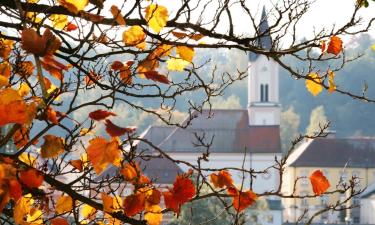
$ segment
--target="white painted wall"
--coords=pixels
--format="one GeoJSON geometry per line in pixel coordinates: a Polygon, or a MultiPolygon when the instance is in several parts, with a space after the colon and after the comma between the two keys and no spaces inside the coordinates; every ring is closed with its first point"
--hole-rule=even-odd
{"type": "MultiPolygon", "coordinates": [[[[273,153],[265,154],[267,153],[258,153],[244,156],[244,153],[210,153],[209,162],[202,162],[201,167],[209,169],[210,168],[220,169],[221,168],[241,168],[244,163],[244,168],[252,168],[256,170],[263,170],[270,166],[274,165],[274,160],[275,154],[273,153]]],[[[279,183],[279,179],[278,174],[275,169],[270,169],[269,174],[265,175],[257,175],[257,178],[253,182],[253,191],[260,193],[266,191],[270,191],[276,189],[279,183]]],[[[196,153],[168,153],[172,158],[185,161],[190,163],[197,166],[197,160],[200,154],[196,153]]],[[[231,170],[230,173],[231,173],[235,183],[241,185],[243,176],[242,172],[238,171],[231,170]]],[[[246,189],[250,187],[250,180],[248,176],[245,177],[244,188],[246,189]]],[[[189,167],[183,164],[177,164],[183,171],[187,171],[189,167]]],[[[279,159],[281,156],[280,154],[276,154],[279,159]]],[[[212,172],[206,172],[207,175],[212,172]]]]}
{"type": "Polygon", "coordinates": [[[375,224],[375,195],[374,195],[369,198],[365,198],[361,199],[360,218],[360,223],[363,224],[375,224]]]}

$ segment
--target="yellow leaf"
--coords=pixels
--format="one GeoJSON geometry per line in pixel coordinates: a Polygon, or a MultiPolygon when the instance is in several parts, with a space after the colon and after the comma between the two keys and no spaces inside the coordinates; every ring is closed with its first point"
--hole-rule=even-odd
{"type": "Polygon", "coordinates": [[[179,54],[180,58],[189,62],[192,62],[193,56],[194,58],[195,53],[194,49],[192,47],[182,46],[178,46],[176,47],[177,49],[177,53],[179,54]]]}
{"type": "Polygon", "coordinates": [[[36,158],[29,153],[23,153],[18,157],[19,159],[19,160],[25,163],[30,166],[34,167],[35,166],[36,158]]]}
{"type": "Polygon", "coordinates": [[[145,17],[147,21],[149,26],[157,33],[158,33],[165,27],[168,20],[168,11],[166,7],[155,4],[150,4],[146,9],[146,15],[145,17]]]}
{"type": "MultiPolygon", "coordinates": [[[[10,77],[11,73],[11,65],[7,62],[3,62],[1,63],[0,64],[0,75],[2,75],[8,78],[10,77]]],[[[1,44],[1,39],[0,42],[1,44]]]]}
{"type": "Polygon", "coordinates": [[[87,219],[91,219],[95,218],[95,216],[96,212],[97,212],[95,208],[94,208],[89,205],[85,204],[82,206],[81,213],[83,218],[87,219]]]}
{"type": "Polygon", "coordinates": [[[118,8],[117,6],[113,5],[111,7],[111,12],[114,18],[119,25],[126,25],[126,23],[121,12],[118,8]]]}
{"type": "Polygon", "coordinates": [[[59,4],[66,8],[71,12],[78,14],[78,12],[84,9],[88,4],[88,0],[58,0],[59,4]]]}
{"type": "Polygon", "coordinates": [[[311,79],[306,79],[306,82],[305,82],[307,90],[314,96],[317,96],[323,89],[321,80],[318,74],[316,73],[311,73],[306,77],[311,79]]]}
{"type": "Polygon", "coordinates": [[[80,130],[80,134],[81,136],[90,135],[94,135],[94,133],[91,129],[91,131],[87,128],[83,128],[80,130]]]}
{"type": "Polygon", "coordinates": [[[6,86],[9,85],[9,80],[6,76],[0,75],[0,87],[6,86]]]}
{"type": "Polygon", "coordinates": [[[372,50],[375,51],[375,44],[371,46],[372,50]]]}
{"type": "Polygon", "coordinates": [[[68,17],[65,15],[54,14],[49,17],[52,22],[54,28],[56,28],[60,30],[64,29],[68,24],[69,23],[68,21],[68,17]]]}
{"type": "Polygon", "coordinates": [[[30,93],[30,89],[28,85],[26,83],[22,83],[19,88],[18,91],[19,95],[23,96],[23,97],[28,95],[30,93]]]}
{"type": "Polygon", "coordinates": [[[333,71],[329,71],[328,74],[329,78],[328,83],[329,83],[329,87],[328,92],[331,93],[335,91],[336,90],[336,86],[334,82],[334,77],[335,75],[333,71]]]}
{"type": "Polygon", "coordinates": [[[60,196],[57,201],[55,209],[56,213],[60,214],[71,211],[73,208],[73,199],[69,196],[60,196]]]}
{"type": "Polygon", "coordinates": [[[87,149],[88,158],[92,165],[96,173],[99,174],[107,167],[109,163],[116,164],[121,155],[121,151],[118,149],[119,145],[117,140],[113,139],[113,140],[108,142],[107,140],[101,137],[98,137],[91,140],[90,139],[89,145],[87,149]]]}
{"type": "Polygon", "coordinates": [[[168,70],[173,71],[183,71],[184,68],[188,65],[189,65],[189,62],[185,60],[181,59],[171,58],[167,60],[167,66],[168,70]]]}
{"type": "Polygon", "coordinates": [[[35,23],[39,23],[43,20],[41,18],[37,16],[38,14],[39,13],[31,12],[27,12],[26,14],[26,18],[34,22],[35,23]]]}
{"type": "Polygon", "coordinates": [[[163,215],[161,212],[162,210],[160,206],[158,205],[153,205],[148,207],[147,207],[145,216],[145,220],[147,221],[149,225],[159,225],[161,223],[163,215]]]}
{"type": "Polygon", "coordinates": [[[130,27],[128,30],[127,30],[123,32],[123,42],[127,45],[131,46],[135,46],[143,43],[146,37],[146,35],[143,31],[143,28],[140,26],[136,26],[138,25],[130,27]]]}
{"type": "Polygon", "coordinates": [[[13,212],[13,217],[16,224],[23,224],[25,216],[30,213],[31,209],[31,205],[33,204],[33,200],[31,194],[27,194],[19,199],[15,205],[13,212]]]}
{"type": "Polygon", "coordinates": [[[27,215],[26,220],[29,223],[26,225],[32,225],[43,224],[43,212],[41,210],[34,208],[33,208],[29,211],[31,212],[27,215]]]}

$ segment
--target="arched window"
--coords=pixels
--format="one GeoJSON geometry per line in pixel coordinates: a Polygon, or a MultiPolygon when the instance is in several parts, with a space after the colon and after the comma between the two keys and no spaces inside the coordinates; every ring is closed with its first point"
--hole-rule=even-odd
{"type": "Polygon", "coordinates": [[[268,84],[266,84],[265,87],[265,102],[268,102],[268,84]]]}
{"type": "Polygon", "coordinates": [[[262,83],[260,86],[260,101],[263,102],[264,102],[264,86],[262,83]]]}

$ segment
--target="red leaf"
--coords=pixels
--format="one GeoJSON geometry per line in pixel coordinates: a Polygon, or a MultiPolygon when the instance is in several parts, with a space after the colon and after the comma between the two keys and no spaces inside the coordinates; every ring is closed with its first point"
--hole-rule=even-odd
{"type": "Polygon", "coordinates": [[[319,196],[326,192],[330,186],[330,184],[328,180],[323,174],[321,170],[316,170],[311,174],[310,179],[313,190],[314,193],[319,196]]]}
{"type": "Polygon", "coordinates": [[[9,181],[9,191],[10,197],[14,199],[16,201],[22,197],[22,189],[21,185],[17,180],[13,179],[9,181]]]}
{"type": "Polygon", "coordinates": [[[110,116],[116,116],[116,114],[108,111],[99,109],[99,110],[94,111],[89,113],[89,117],[94,120],[98,120],[96,121],[102,120],[110,116]]]}
{"type": "Polygon", "coordinates": [[[229,189],[228,187],[228,193],[233,196],[233,206],[236,211],[240,212],[248,207],[254,203],[256,202],[257,196],[252,190],[249,190],[245,192],[239,191],[235,188],[234,187],[230,187],[229,189]]]}
{"type": "Polygon", "coordinates": [[[143,193],[138,193],[126,197],[123,204],[125,214],[130,217],[131,217],[139,213],[145,209],[145,194],[143,193]]]}
{"type": "Polygon", "coordinates": [[[124,64],[122,62],[118,61],[114,61],[111,66],[111,69],[116,71],[118,70],[122,70],[124,68],[124,64]]]}
{"type": "Polygon", "coordinates": [[[178,215],[180,211],[180,206],[176,200],[175,201],[174,196],[172,192],[168,191],[167,192],[163,192],[164,200],[166,207],[167,208],[172,210],[178,215]]]}
{"type": "Polygon", "coordinates": [[[105,122],[106,129],[105,129],[108,134],[112,137],[121,136],[125,134],[126,133],[131,133],[135,131],[137,129],[135,128],[125,127],[125,128],[117,126],[118,125],[113,124],[110,120],[106,119],[105,122]]]}
{"type": "Polygon", "coordinates": [[[68,163],[73,166],[73,167],[81,172],[83,171],[83,162],[80,160],[72,160],[68,163]]]}
{"type": "Polygon", "coordinates": [[[338,55],[342,50],[342,42],[343,44],[342,40],[338,37],[336,36],[334,36],[332,37],[331,38],[327,49],[327,53],[331,53],[335,55],[338,55]]]}
{"type": "Polygon", "coordinates": [[[170,82],[166,76],[158,73],[157,71],[145,71],[147,72],[143,72],[144,76],[148,79],[162,83],[167,84],[171,83],[170,82]]]}
{"type": "Polygon", "coordinates": [[[195,192],[195,187],[192,181],[187,177],[181,176],[177,176],[177,177],[173,185],[173,189],[163,193],[164,198],[165,202],[167,208],[172,209],[175,213],[179,214],[180,206],[190,200],[195,196],[196,190],[195,192]]]}
{"type": "Polygon", "coordinates": [[[224,186],[229,187],[233,186],[233,180],[230,173],[228,171],[222,170],[221,172],[220,170],[218,174],[216,174],[214,173],[210,175],[211,181],[216,188],[223,188],[224,186]]]}
{"type": "Polygon", "coordinates": [[[76,30],[78,27],[78,26],[71,22],[69,22],[67,26],[66,25],[65,30],[69,32],[72,31],[76,30]]]}
{"type": "Polygon", "coordinates": [[[55,218],[51,220],[51,225],[69,225],[67,221],[65,220],[67,219],[61,218],[55,218]]]}
{"type": "Polygon", "coordinates": [[[38,171],[34,169],[26,169],[28,170],[21,171],[19,176],[21,183],[22,183],[28,187],[31,188],[37,188],[42,184],[44,180],[44,176],[38,171]]]}

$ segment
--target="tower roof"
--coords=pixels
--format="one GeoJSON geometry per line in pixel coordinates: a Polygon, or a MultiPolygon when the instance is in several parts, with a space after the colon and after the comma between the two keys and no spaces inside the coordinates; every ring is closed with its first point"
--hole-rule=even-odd
{"type": "MultiPolygon", "coordinates": [[[[258,27],[257,36],[259,36],[255,43],[253,44],[263,49],[265,49],[270,50],[272,47],[272,40],[270,35],[270,31],[268,22],[267,13],[264,5],[262,12],[260,23],[258,27]]],[[[259,54],[253,53],[254,52],[250,52],[249,55],[249,59],[250,61],[254,61],[258,58],[259,54]]]]}

